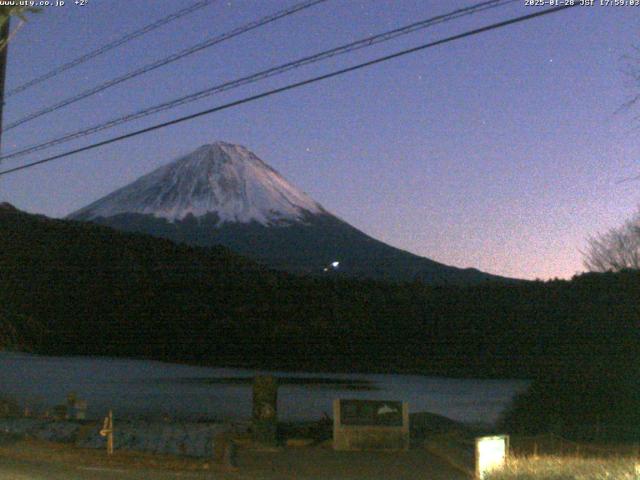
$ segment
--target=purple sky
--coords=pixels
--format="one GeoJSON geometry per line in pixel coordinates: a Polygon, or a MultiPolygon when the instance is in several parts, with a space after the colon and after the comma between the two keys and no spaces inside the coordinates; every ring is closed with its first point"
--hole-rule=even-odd
{"type": "MultiPolygon", "coordinates": [[[[580,7],[462,40],[156,132],[0,178],[0,199],[28,211],[60,218],[201,144],[222,140],[243,144],[332,212],[363,231],[390,244],[447,264],[521,278],[569,277],[583,270],[581,253],[588,236],[622,223],[640,204],[640,182],[617,182],[640,173],[637,111],[615,113],[634,90],[622,71],[624,55],[634,54],[633,45],[640,45],[640,7],[580,7]]],[[[330,0],[325,3],[199,53],[5,133],[3,152],[47,139],[284,62],[477,2],[445,0],[330,0]]],[[[10,46],[7,85],[8,89],[193,2],[189,0],[92,0],[83,8],[68,0],[65,7],[48,7],[21,29],[10,46]]],[[[293,4],[296,0],[222,0],[6,101],[4,119],[7,123],[94,85],[210,37],[293,4]]],[[[5,168],[199,110],[328,71],[535,10],[521,2],[483,13],[238,89],[22,159],[2,163],[5,168]]]]}

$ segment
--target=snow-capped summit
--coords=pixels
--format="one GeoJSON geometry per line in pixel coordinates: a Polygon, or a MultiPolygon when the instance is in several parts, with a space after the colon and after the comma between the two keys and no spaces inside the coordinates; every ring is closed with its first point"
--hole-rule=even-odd
{"type": "Polygon", "coordinates": [[[197,217],[209,214],[216,214],[221,224],[226,222],[243,223],[257,222],[266,225],[302,220],[306,215],[325,213],[324,209],[307,195],[289,183],[277,172],[245,147],[224,142],[216,142],[212,144],[202,146],[193,152],[159,168],[70,215],[72,219],[91,220],[101,217],[106,218],[125,213],[136,213],[174,221],[183,219],[190,214],[197,217]]]}

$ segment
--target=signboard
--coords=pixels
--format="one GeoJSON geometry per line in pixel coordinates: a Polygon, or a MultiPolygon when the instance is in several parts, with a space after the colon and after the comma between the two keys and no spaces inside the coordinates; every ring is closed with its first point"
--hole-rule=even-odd
{"type": "Polygon", "coordinates": [[[408,403],[399,401],[335,399],[334,404],[334,421],[333,446],[335,450],[397,450],[409,448],[409,422],[408,403]]]}
{"type": "Polygon", "coordinates": [[[398,401],[381,401],[359,400],[340,400],[341,425],[360,425],[383,426],[403,426],[402,409],[402,402],[398,401]]]}
{"type": "Polygon", "coordinates": [[[476,444],[476,477],[481,480],[485,479],[490,471],[502,469],[505,466],[509,448],[509,437],[506,435],[492,436],[476,438],[475,446],[476,444]]]}

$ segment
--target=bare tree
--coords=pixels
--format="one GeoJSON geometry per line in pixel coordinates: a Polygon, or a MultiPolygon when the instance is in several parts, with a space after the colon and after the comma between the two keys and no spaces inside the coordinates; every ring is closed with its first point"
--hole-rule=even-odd
{"type": "Polygon", "coordinates": [[[632,52],[621,57],[622,65],[621,71],[624,75],[626,79],[625,83],[625,87],[631,92],[626,100],[621,107],[620,111],[624,110],[628,110],[635,106],[640,100],[640,94],[637,89],[640,85],[640,46],[631,46],[632,52]]]}
{"type": "Polygon", "coordinates": [[[625,269],[633,269],[640,270],[640,208],[631,219],[627,221],[620,227],[612,229],[605,233],[589,238],[587,251],[583,253],[585,266],[588,270],[600,272],[609,271],[619,271],[625,269]]]}

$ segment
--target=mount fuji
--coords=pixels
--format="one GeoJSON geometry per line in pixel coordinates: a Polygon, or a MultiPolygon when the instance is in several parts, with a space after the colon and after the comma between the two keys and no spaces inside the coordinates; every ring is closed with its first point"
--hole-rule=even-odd
{"type": "Polygon", "coordinates": [[[236,252],[274,268],[294,273],[315,274],[338,273],[355,277],[395,281],[419,280],[432,284],[473,284],[493,280],[509,280],[472,269],[461,269],[436,262],[390,246],[372,238],[333,215],[306,194],[289,183],[277,172],[245,147],[224,142],[216,142],[199,148],[193,152],[161,167],[81,209],[69,215],[68,219],[98,223],[120,230],[144,233],[198,246],[223,245],[236,252]]]}

